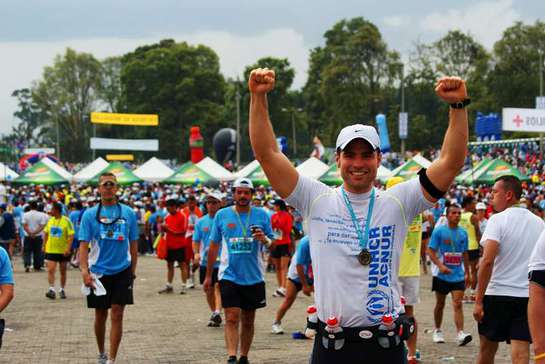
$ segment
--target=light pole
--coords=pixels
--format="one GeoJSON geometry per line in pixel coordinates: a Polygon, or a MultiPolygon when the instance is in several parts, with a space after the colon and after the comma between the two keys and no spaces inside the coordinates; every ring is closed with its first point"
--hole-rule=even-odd
{"type": "MultiPolygon", "coordinates": [[[[538,51],[539,55],[539,96],[542,97],[543,95],[543,52],[540,47],[538,51]]],[[[540,140],[540,144],[539,142],[540,148],[540,158],[542,161],[543,157],[543,133],[539,133],[540,140]]],[[[537,104],[536,107],[538,106],[537,104]]]]}
{"type": "MultiPolygon", "coordinates": [[[[405,112],[405,104],[404,85],[404,66],[402,63],[401,72],[401,113],[405,112]]],[[[405,153],[405,138],[401,138],[401,154],[402,158],[404,157],[405,153]]]]}
{"type": "Polygon", "coordinates": [[[60,142],[60,136],[59,125],[60,123],[58,117],[56,120],[56,142],[57,156],[60,162],[61,159],[60,142]]]}
{"type": "Polygon", "coordinates": [[[240,167],[240,135],[241,137],[240,128],[240,103],[241,97],[238,86],[238,79],[237,82],[237,87],[235,96],[236,102],[236,110],[237,114],[236,125],[236,161],[237,169],[239,165],[240,167]]]}
{"type": "Polygon", "coordinates": [[[284,112],[290,112],[291,114],[292,133],[293,145],[293,155],[295,159],[297,152],[296,129],[295,122],[295,112],[301,112],[304,110],[301,108],[297,108],[291,107],[289,108],[282,108],[281,111],[284,112]]]}

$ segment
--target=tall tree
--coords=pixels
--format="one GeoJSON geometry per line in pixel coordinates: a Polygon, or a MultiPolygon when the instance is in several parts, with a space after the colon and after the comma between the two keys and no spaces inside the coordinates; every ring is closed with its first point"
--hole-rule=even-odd
{"type": "Polygon", "coordinates": [[[11,96],[17,98],[18,106],[18,110],[13,114],[20,122],[12,128],[12,133],[14,134],[15,140],[19,140],[21,144],[27,147],[33,147],[42,146],[44,135],[48,132],[45,115],[41,109],[33,102],[31,90],[27,88],[14,90],[11,96]]]}
{"type": "Polygon", "coordinates": [[[545,60],[545,22],[539,21],[532,25],[527,25],[520,22],[505,30],[502,37],[494,46],[494,66],[489,78],[489,88],[495,102],[495,106],[498,111],[503,107],[518,107],[531,108],[535,107],[535,97],[539,92],[539,53],[541,52],[545,60]]]}
{"type": "Polygon", "coordinates": [[[221,124],[225,87],[225,81],[220,72],[219,59],[214,51],[203,45],[192,46],[184,42],[178,43],[168,38],[156,44],[139,47],[135,51],[123,56],[123,66],[121,74],[123,97],[128,112],[159,114],[159,128],[136,129],[137,136],[158,137],[160,147],[159,156],[167,158],[175,157],[180,160],[186,160],[188,156],[188,142],[190,125],[199,125],[206,141],[206,145],[211,147],[212,136],[221,124]]]}
{"type": "Polygon", "coordinates": [[[90,128],[87,116],[94,110],[98,100],[97,90],[100,86],[101,70],[100,62],[92,55],[87,53],[79,53],[67,47],[64,55],[56,55],[53,66],[45,66],[42,79],[34,84],[32,90],[32,97],[38,107],[47,115],[48,127],[52,130],[59,128],[60,155],[64,160],[73,161],[83,161],[89,159],[89,132],[90,128]]]}
{"type": "Polygon", "coordinates": [[[378,112],[385,112],[393,91],[395,81],[399,79],[401,67],[398,53],[389,50],[378,29],[374,24],[359,17],[348,20],[343,20],[337,23],[325,33],[326,45],[322,48],[317,48],[312,51],[310,61],[310,67],[311,73],[305,87],[306,99],[312,101],[310,113],[313,117],[317,117],[324,126],[322,130],[324,142],[331,144],[338,130],[348,123],[361,122],[370,123],[378,112]],[[324,111],[320,110],[319,102],[324,102],[324,111]]]}

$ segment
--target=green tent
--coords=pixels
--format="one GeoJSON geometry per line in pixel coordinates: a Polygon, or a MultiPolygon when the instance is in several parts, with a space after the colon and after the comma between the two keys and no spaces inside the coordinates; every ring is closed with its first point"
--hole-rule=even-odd
{"type": "Polygon", "coordinates": [[[407,161],[407,162],[393,170],[391,175],[388,177],[401,177],[405,180],[408,180],[416,177],[418,172],[423,166],[415,161],[414,159],[411,159],[407,161]]]}
{"type": "Polygon", "coordinates": [[[219,182],[210,175],[196,165],[191,162],[186,162],[174,172],[174,174],[162,182],[169,184],[180,184],[187,185],[200,184],[209,185],[218,183],[219,182]]]}
{"type": "Polygon", "coordinates": [[[341,185],[343,182],[339,171],[336,164],[334,164],[318,179],[322,182],[328,185],[332,185],[334,186],[341,185]]]}
{"type": "Polygon", "coordinates": [[[69,183],[69,181],[56,172],[48,166],[43,162],[43,161],[39,161],[39,162],[30,167],[26,172],[17,178],[12,182],[22,184],[36,184],[51,185],[56,184],[69,183]]]}
{"type": "Polygon", "coordinates": [[[491,160],[487,158],[483,158],[477,165],[463,172],[455,178],[455,182],[459,184],[471,185],[473,182],[474,177],[476,176],[481,169],[491,162],[491,160]]]}
{"type": "Polygon", "coordinates": [[[504,161],[499,159],[496,159],[491,161],[480,169],[478,173],[474,173],[474,184],[483,184],[492,185],[498,177],[506,175],[514,175],[522,181],[528,181],[529,177],[520,173],[520,171],[516,168],[504,161]]]}
{"type": "Polygon", "coordinates": [[[256,187],[260,185],[269,186],[270,184],[261,166],[259,166],[253,170],[250,174],[245,177],[249,178],[252,182],[255,188],[256,187]]]}
{"type": "Polygon", "coordinates": [[[106,172],[113,173],[116,177],[118,184],[123,185],[128,185],[137,182],[142,182],[142,180],[135,175],[130,170],[125,167],[119,162],[112,162],[93,177],[86,182],[91,185],[98,185],[100,175],[106,172]]]}

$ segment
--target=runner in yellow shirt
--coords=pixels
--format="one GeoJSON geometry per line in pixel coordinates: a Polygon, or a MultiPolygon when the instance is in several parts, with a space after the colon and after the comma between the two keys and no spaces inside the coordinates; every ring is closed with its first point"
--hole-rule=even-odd
{"type": "MultiPolygon", "coordinates": [[[[420,271],[421,248],[422,242],[422,214],[419,214],[409,226],[400,260],[399,273],[399,281],[400,294],[405,298],[405,314],[415,320],[414,332],[407,341],[408,354],[407,359],[407,364],[413,364],[417,363],[416,355],[417,337],[417,327],[414,315],[414,307],[419,301],[420,271]]],[[[405,180],[401,177],[392,177],[387,181],[386,186],[387,189],[405,180]]]]}
{"type": "Polygon", "coordinates": [[[44,251],[47,262],[48,280],[50,287],[46,293],[46,297],[52,299],[56,298],[55,288],[54,288],[57,263],[60,265],[60,284],[59,295],[62,300],[66,298],[65,289],[67,264],[70,259],[72,241],[74,237],[74,231],[73,226],[68,217],[62,215],[62,205],[59,203],[53,203],[51,212],[52,216],[49,220],[44,229],[45,237],[45,244],[44,251]]]}
{"type": "Polygon", "coordinates": [[[477,284],[477,267],[480,256],[480,249],[479,242],[481,238],[481,232],[479,226],[479,220],[476,213],[476,202],[475,198],[471,196],[466,196],[462,202],[463,210],[459,226],[465,229],[468,235],[468,250],[470,274],[470,282],[471,288],[469,296],[464,295],[463,302],[468,303],[473,303],[475,300],[475,292],[477,284]]]}

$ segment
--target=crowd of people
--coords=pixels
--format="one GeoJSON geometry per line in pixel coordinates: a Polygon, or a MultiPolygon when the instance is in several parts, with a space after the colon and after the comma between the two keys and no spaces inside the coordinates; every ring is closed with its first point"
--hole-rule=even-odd
{"type": "MultiPolygon", "coordinates": [[[[529,344],[533,339],[536,363],[545,363],[545,297],[545,224],[544,220],[545,192],[540,184],[543,167],[532,148],[500,156],[525,161],[517,166],[533,176],[527,184],[510,175],[499,177],[493,186],[460,187],[451,183],[464,164],[468,132],[466,107],[469,101],[463,80],[447,77],[438,82],[436,94],[451,105],[449,124],[440,154],[412,180],[393,177],[383,186],[375,178],[381,159],[379,136],[373,127],[357,124],[343,128],[337,137],[335,157],[344,183],[334,190],[317,181],[299,175],[288,159],[279,151],[268,114],[266,94],[274,88],[275,73],[266,69],[257,69],[250,74],[250,137],[254,154],[267,175],[272,187],[256,186],[246,177],[214,187],[152,184],[120,186],[112,173],[102,173],[97,187],[83,185],[47,186],[0,186],[0,312],[10,303],[14,283],[9,258],[21,251],[25,271],[47,269],[46,299],[66,299],[66,278],[68,263],[80,269],[88,307],[94,310],[99,363],[115,363],[121,340],[125,307],[134,303],[133,288],[139,255],[154,255],[165,261],[166,282],[157,294],[185,294],[199,282],[205,291],[203,302],[210,309],[209,327],[224,327],[228,364],[247,364],[252,343],[256,310],[266,306],[265,267],[274,268],[277,286],[271,295],[282,298],[271,324],[272,334],[283,334],[282,320],[300,292],[315,299],[309,310],[304,336],[315,339],[310,363],[418,363],[418,320],[414,309],[419,302],[421,276],[431,265],[432,289],[435,295],[433,342],[440,344],[446,341],[442,328],[446,297],[451,294],[457,345],[464,346],[473,340],[473,334],[464,330],[463,303],[473,304],[473,318],[478,322],[479,348],[478,363],[493,363],[499,342],[510,342],[513,363],[529,363],[529,344]],[[112,322],[108,351],[105,344],[107,316],[112,322]],[[175,289],[175,270],[180,269],[180,287],[175,289]],[[57,266],[61,276],[56,287],[57,266]]],[[[473,163],[498,151],[470,153],[473,163]]]]}

